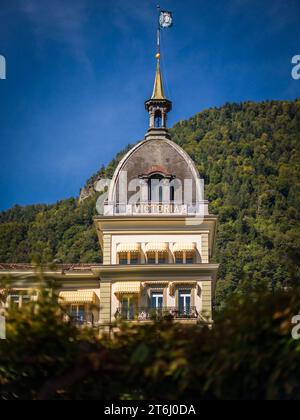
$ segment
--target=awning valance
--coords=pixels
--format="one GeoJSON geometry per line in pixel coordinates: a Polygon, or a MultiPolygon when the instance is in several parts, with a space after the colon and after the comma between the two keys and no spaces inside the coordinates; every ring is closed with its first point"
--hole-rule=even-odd
{"type": "Polygon", "coordinates": [[[168,250],[168,244],[166,243],[148,243],[146,246],[146,252],[167,252],[168,250]]]}
{"type": "Polygon", "coordinates": [[[120,283],[116,283],[114,287],[114,293],[117,294],[140,294],[142,285],[141,284],[140,282],[118,282],[120,283]]]}
{"type": "Polygon", "coordinates": [[[169,284],[169,281],[158,281],[152,280],[154,281],[147,281],[143,283],[144,288],[145,287],[152,286],[165,286],[169,284]]]}
{"type": "Polygon", "coordinates": [[[195,243],[190,243],[178,242],[177,244],[176,242],[173,248],[173,251],[174,253],[179,252],[191,252],[195,251],[196,247],[195,243]]]}
{"type": "Polygon", "coordinates": [[[139,252],[140,250],[140,244],[136,243],[125,243],[123,244],[118,244],[117,249],[117,253],[134,252],[139,252]]]}
{"type": "Polygon", "coordinates": [[[79,290],[75,291],[63,291],[59,293],[59,300],[61,304],[95,304],[98,300],[97,296],[94,291],[88,290],[79,290]]]}
{"type": "Polygon", "coordinates": [[[170,293],[173,294],[174,294],[176,287],[189,288],[189,287],[192,288],[196,287],[198,284],[198,282],[196,281],[175,281],[171,283],[170,288],[170,293]]]}

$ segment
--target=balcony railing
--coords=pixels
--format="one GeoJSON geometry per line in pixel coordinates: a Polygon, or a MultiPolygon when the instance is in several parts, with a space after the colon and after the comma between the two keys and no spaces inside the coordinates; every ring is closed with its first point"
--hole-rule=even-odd
{"type": "Polygon", "coordinates": [[[92,312],[84,312],[86,313],[76,315],[71,313],[68,313],[67,316],[68,320],[75,326],[79,327],[88,326],[94,326],[94,316],[92,312]]]}
{"type": "Polygon", "coordinates": [[[104,216],[111,216],[120,215],[125,216],[150,215],[162,215],[203,216],[208,215],[208,201],[203,201],[192,204],[177,203],[173,202],[168,203],[150,202],[131,204],[109,203],[107,200],[104,205],[104,216]]]}
{"type": "Polygon", "coordinates": [[[120,307],[116,312],[115,317],[117,320],[134,321],[141,321],[139,322],[148,321],[171,320],[196,320],[200,317],[196,307],[182,308],[173,307],[151,308],[138,308],[134,307],[124,308],[120,307]]]}

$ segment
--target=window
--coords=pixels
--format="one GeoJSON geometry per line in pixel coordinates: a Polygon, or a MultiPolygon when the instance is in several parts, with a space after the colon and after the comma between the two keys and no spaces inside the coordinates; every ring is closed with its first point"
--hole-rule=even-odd
{"type": "Polygon", "coordinates": [[[186,264],[194,264],[195,260],[195,253],[193,252],[186,252],[186,264]]]}
{"type": "Polygon", "coordinates": [[[162,115],[161,111],[156,111],[155,114],[155,128],[161,128],[162,126],[162,115]]]}
{"type": "Polygon", "coordinates": [[[162,175],[158,174],[154,175],[148,179],[148,200],[151,202],[162,203],[163,201],[163,189],[161,183],[162,180],[164,179],[162,175]]]}
{"type": "Polygon", "coordinates": [[[149,253],[147,254],[148,258],[148,264],[156,264],[156,253],[154,252],[149,253]]]}
{"type": "Polygon", "coordinates": [[[127,265],[128,263],[128,257],[127,253],[120,253],[119,256],[119,264],[122,265],[127,265]]]}
{"type": "Polygon", "coordinates": [[[152,292],[151,295],[151,309],[161,309],[163,306],[163,292],[152,292]]]}
{"type": "Polygon", "coordinates": [[[71,309],[70,313],[71,317],[83,322],[85,318],[85,306],[83,305],[71,305],[71,309]]]}
{"type": "Polygon", "coordinates": [[[167,253],[163,252],[159,253],[158,254],[158,264],[167,264],[167,253]]]}
{"type": "Polygon", "coordinates": [[[175,263],[178,264],[194,264],[195,262],[195,252],[191,251],[183,251],[179,252],[175,252],[175,263]]]}
{"type": "Polygon", "coordinates": [[[191,290],[179,290],[179,314],[182,315],[188,315],[191,309],[191,290]]]}
{"type": "Polygon", "coordinates": [[[24,306],[32,301],[32,299],[30,295],[15,294],[13,295],[9,295],[8,297],[8,301],[11,307],[15,307],[16,308],[20,307],[20,308],[24,306]]]}
{"type": "Polygon", "coordinates": [[[147,254],[147,258],[148,264],[167,264],[168,262],[168,253],[166,252],[148,252],[147,254]]]}
{"type": "Polygon", "coordinates": [[[121,302],[121,315],[123,319],[128,320],[134,320],[136,312],[137,306],[137,299],[130,296],[123,296],[121,302]]]}
{"type": "Polygon", "coordinates": [[[173,202],[175,201],[175,188],[176,187],[172,186],[170,188],[170,201],[173,202]]]}
{"type": "Polygon", "coordinates": [[[119,253],[119,264],[122,265],[135,265],[139,264],[139,253],[137,252],[126,252],[122,253],[119,253]]]}
{"type": "Polygon", "coordinates": [[[139,263],[139,257],[138,253],[132,253],[130,256],[130,264],[133,265],[138,265],[139,263]]]}
{"type": "Polygon", "coordinates": [[[178,264],[183,264],[184,262],[183,257],[183,253],[177,253],[179,252],[175,253],[175,263],[178,264]]]}

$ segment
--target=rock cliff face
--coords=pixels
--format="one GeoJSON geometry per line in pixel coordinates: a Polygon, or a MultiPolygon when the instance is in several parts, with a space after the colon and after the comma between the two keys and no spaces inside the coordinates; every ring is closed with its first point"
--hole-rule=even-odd
{"type": "Polygon", "coordinates": [[[100,178],[93,183],[82,188],[81,187],[79,198],[79,204],[83,203],[82,202],[90,197],[94,196],[96,192],[96,186],[97,182],[102,178],[100,178]]]}

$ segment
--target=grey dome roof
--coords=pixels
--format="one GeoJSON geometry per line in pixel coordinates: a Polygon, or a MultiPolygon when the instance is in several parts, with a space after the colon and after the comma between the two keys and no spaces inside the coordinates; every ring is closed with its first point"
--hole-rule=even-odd
{"type": "MultiPolygon", "coordinates": [[[[141,142],[134,147],[122,160],[119,164],[114,174],[112,182],[109,189],[108,201],[112,203],[116,202],[116,198],[118,193],[120,172],[127,171],[127,186],[133,180],[148,176],[154,173],[159,173],[166,177],[170,176],[179,180],[184,184],[184,180],[191,180],[195,184],[200,177],[193,161],[183,149],[169,139],[149,139],[141,142]]],[[[128,192],[129,199],[135,192],[128,192]]]]}

